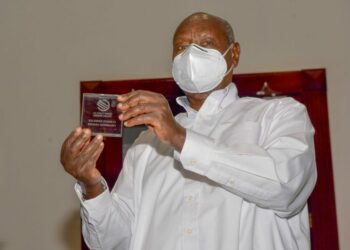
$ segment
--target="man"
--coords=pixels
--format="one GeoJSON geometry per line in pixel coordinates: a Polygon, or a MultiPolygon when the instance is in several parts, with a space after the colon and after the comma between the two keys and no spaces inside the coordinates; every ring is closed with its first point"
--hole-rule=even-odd
{"type": "Polygon", "coordinates": [[[177,28],[173,42],[173,76],[178,85],[184,90],[186,97],[179,97],[177,101],[187,111],[174,118],[165,98],[160,94],[139,90],[118,96],[120,117],[126,127],[146,124],[149,130],[140,135],[126,155],[122,171],[111,193],[96,166],[96,162],[103,148],[102,136],[92,138],[89,130],[78,128],[71,133],[62,146],[61,161],[66,171],[77,179],[76,191],[81,201],[84,239],[91,249],[103,249],[166,250],[177,249],[200,250],[257,249],[261,250],[310,249],[307,201],[316,181],[313,139],[314,131],[304,106],[290,98],[277,99],[268,101],[254,98],[238,98],[235,85],[231,82],[233,69],[239,64],[240,46],[235,42],[231,26],[220,18],[204,13],[195,13],[184,20],[177,28]]]}

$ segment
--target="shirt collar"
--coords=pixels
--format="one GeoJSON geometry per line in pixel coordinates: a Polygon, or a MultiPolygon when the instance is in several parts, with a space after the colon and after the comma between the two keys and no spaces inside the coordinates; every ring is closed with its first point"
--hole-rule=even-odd
{"type": "MultiPolygon", "coordinates": [[[[206,99],[199,111],[205,115],[209,115],[214,114],[223,109],[238,99],[237,89],[234,83],[230,83],[228,86],[223,89],[219,89],[217,90],[212,92],[206,99]]],[[[177,103],[185,109],[188,115],[189,116],[196,115],[197,111],[192,108],[191,107],[189,102],[186,96],[181,96],[176,99],[177,103]]]]}

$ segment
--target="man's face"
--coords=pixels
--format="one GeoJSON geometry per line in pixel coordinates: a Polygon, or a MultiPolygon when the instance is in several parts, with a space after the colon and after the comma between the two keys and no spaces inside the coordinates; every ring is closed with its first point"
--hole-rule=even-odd
{"type": "MultiPolygon", "coordinates": [[[[187,47],[193,43],[197,44],[202,47],[215,49],[219,51],[223,54],[227,50],[230,45],[227,40],[224,25],[217,20],[210,18],[206,19],[202,18],[200,19],[192,20],[182,23],[178,28],[174,36],[173,45],[173,59],[179,54],[183,52],[187,47]]],[[[214,90],[204,93],[186,93],[187,97],[191,99],[204,100],[212,91],[226,87],[232,80],[232,74],[227,74],[223,80],[214,90]]],[[[229,50],[225,56],[228,70],[234,63],[234,67],[237,65],[239,56],[239,44],[234,42],[234,45],[230,51],[229,50]]]]}

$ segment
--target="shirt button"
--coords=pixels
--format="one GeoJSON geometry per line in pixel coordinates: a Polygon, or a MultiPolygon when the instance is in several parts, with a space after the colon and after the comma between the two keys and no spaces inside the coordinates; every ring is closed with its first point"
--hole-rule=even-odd
{"type": "Polygon", "coordinates": [[[189,236],[190,235],[192,234],[192,229],[187,229],[186,232],[189,236]]]}
{"type": "Polygon", "coordinates": [[[193,200],[193,196],[192,195],[188,195],[190,196],[187,196],[187,201],[190,202],[193,200]]]}
{"type": "Polygon", "coordinates": [[[190,162],[190,166],[191,165],[193,166],[197,164],[196,160],[191,160],[190,162]]]}

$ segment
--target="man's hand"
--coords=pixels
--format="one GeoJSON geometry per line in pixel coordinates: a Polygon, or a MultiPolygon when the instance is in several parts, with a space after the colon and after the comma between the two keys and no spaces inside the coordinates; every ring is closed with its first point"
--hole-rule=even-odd
{"type": "Polygon", "coordinates": [[[176,150],[181,151],[184,143],[185,142],[186,130],[175,121],[167,100],[163,95],[149,91],[137,90],[138,91],[133,91],[123,95],[119,95],[117,99],[119,103],[118,105],[118,109],[121,113],[118,118],[125,123],[123,124],[127,127],[144,124],[150,128],[162,142],[172,144],[176,150]]]}
{"type": "Polygon", "coordinates": [[[100,155],[104,147],[103,140],[102,136],[97,136],[91,141],[91,131],[87,129],[76,128],[67,138],[64,142],[61,149],[61,155],[60,160],[66,172],[67,172],[85,185],[85,194],[86,198],[92,198],[103,192],[103,187],[100,182],[101,174],[96,167],[96,162],[100,155]]]}

